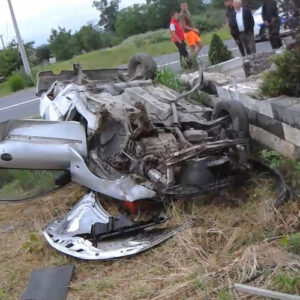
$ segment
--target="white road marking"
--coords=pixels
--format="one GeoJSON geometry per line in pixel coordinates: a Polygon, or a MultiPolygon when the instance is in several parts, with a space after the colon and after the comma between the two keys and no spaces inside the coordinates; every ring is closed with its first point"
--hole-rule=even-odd
{"type": "Polygon", "coordinates": [[[174,61],[169,63],[159,65],[157,66],[158,68],[166,66],[176,64],[180,62],[178,61],[174,61]]]}
{"type": "Polygon", "coordinates": [[[27,104],[33,102],[40,100],[40,98],[35,98],[30,100],[29,100],[19,103],[5,107],[0,109],[0,111],[1,111],[13,108],[19,106],[27,104]]]}

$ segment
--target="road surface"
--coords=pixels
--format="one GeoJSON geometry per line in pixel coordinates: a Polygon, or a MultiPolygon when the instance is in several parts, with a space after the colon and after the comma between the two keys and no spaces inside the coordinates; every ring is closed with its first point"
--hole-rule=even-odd
{"type": "MultiPolygon", "coordinates": [[[[0,98],[0,122],[12,119],[18,119],[27,118],[35,115],[39,115],[39,98],[36,97],[34,88],[26,90],[24,90],[10,95],[5,97],[0,98]]],[[[167,67],[175,70],[179,70],[180,66],[178,53],[173,53],[154,58],[159,68],[167,67]]],[[[257,52],[268,52],[272,51],[271,47],[269,42],[263,42],[257,44],[257,52]]],[[[232,52],[235,57],[240,55],[235,43],[233,40],[230,40],[225,42],[225,43],[232,52]]],[[[208,53],[209,47],[205,45],[201,51],[200,55],[204,55],[208,53]]]]}

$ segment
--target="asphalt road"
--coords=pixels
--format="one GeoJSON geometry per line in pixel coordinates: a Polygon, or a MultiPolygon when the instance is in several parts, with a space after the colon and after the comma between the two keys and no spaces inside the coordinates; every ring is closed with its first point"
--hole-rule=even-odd
{"type": "MultiPolygon", "coordinates": [[[[36,97],[34,88],[18,92],[5,97],[0,98],[0,122],[12,119],[18,119],[27,118],[35,115],[39,115],[39,99],[36,97]]],[[[178,53],[173,53],[154,58],[159,68],[166,67],[174,70],[178,70],[180,69],[178,53]]],[[[263,42],[257,44],[257,52],[268,52],[272,51],[271,47],[269,42],[263,42]]],[[[230,40],[225,42],[225,43],[232,52],[234,57],[240,56],[239,52],[234,41],[230,40]]],[[[208,52],[209,46],[204,46],[199,55],[206,55],[208,52]]]]}

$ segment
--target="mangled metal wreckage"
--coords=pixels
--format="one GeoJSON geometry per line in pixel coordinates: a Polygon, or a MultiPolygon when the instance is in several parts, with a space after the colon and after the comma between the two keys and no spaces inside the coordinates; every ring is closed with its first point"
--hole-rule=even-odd
{"type": "Polygon", "coordinates": [[[63,185],[71,180],[91,189],[63,219],[51,222],[43,231],[44,236],[51,246],[64,253],[79,258],[91,260],[115,258],[136,254],[160,243],[192,223],[188,220],[179,227],[164,229],[152,229],[153,226],[163,223],[166,219],[160,208],[172,197],[188,197],[217,190],[227,186],[242,182],[251,168],[248,158],[249,148],[247,115],[242,105],[236,102],[221,101],[214,109],[191,104],[186,98],[203,84],[203,76],[200,66],[198,82],[194,89],[180,95],[169,89],[153,82],[156,66],[152,59],[144,55],[131,58],[128,70],[118,69],[83,71],[77,64],[72,71],[64,71],[59,75],[55,75],[51,72],[40,72],[37,90],[37,94],[41,96],[40,111],[43,120],[14,120],[1,123],[0,168],[65,170],[63,176],[57,178],[57,184],[63,185]],[[97,198],[98,193],[122,201],[132,214],[137,203],[147,202],[152,215],[145,221],[134,221],[127,215],[110,216],[103,208],[97,198]]]}

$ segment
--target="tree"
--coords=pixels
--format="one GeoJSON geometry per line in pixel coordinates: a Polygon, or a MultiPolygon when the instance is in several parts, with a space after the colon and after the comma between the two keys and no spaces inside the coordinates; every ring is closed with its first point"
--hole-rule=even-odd
{"type": "Polygon", "coordinates": [[[224,0],[212,0],[210,3],[210,5],[216,8],[224,8],[224,0]]]}
{"type": "Polygon", "coordinates": [[[49,40],[50,48],[53,53],[58,61],[70,59],[74,54],[74,52],[72,46],[72,39],[71,30],[68,31],[64,28],[59,27],[58,30],[54,29],[51,30],[51,34],[49,40]]]}
{"type": "Polygon", "coordinates": [[[100,11],[100,20],[98,23],[99,25],[104,27],[105,30],[110,31],[115,31],[115,25],[118,12],[119,8],[120,0],[111,0],[110,2],[107,0],[101,0],[99,1],[93,1],[93,5],[96,9],[100,11]]]}
{"type": "Polygon", "coordinates": [[[153,5],[140,5],[136,4],[126,8],[120,11],[118,14],[116,22],[116,33],[122,37],[126,37],[137,34],[146,32],[150,30],[154,30],[160,28],[164,25],[162,21],[159,17],[158,9],[153,5]]]}
{"type": "Polygon", "coordinates": [[[13,72],[18,70],[20,69],[22,65],[22,61],[19,53],[17,49],[9,47],[4,50],[0,50],[0,76],[6,77],[10,76],[13,72]]]}
{"type": "Polygon", "coordinates": [[[82,51],[83,50],[87,52],[99,49],[103,47],[104,42],[100,32],[93,27],[94,26],[90,24],[88,25],[82,26],[80,30],[74,34],[72,38],[73,42],[73,47],[74,45],[77,50],[78,48],[77,53],[81,53],[82,51]]]}
{"type": "MultiPolygon", "coordinates": [[[[243,5],[253,10],[259,8],[262,4],[262,0],[243,0],[243,5]]],[[[224,0],[212,0],[210,4],[212,6],[216,8],[224,8],[224,0]]]]}
{"type": "MultiPolygon", "coordinates": [[[[165,26],[169,23],[170,19],[170,13],[175,10],[179,11],[182,0],[147,0],[147,4],[152,6],[152,5],[157,7],[157,11],[161,20],[163,25],[165,26]]],[[[201,9],[204,5],[202,0],[186,0],[189,6],[189,10],[194,14],[201,9]]]]}
{"type": "Polygon", "coordinates": [[[36,49],[36,55],[38,63],[40,63],[44,61],[45,60],[49,61],[50,57],[50,45],[46,44],[45,44],[43,45],[42,45],[37,48],[36,49]]]}

